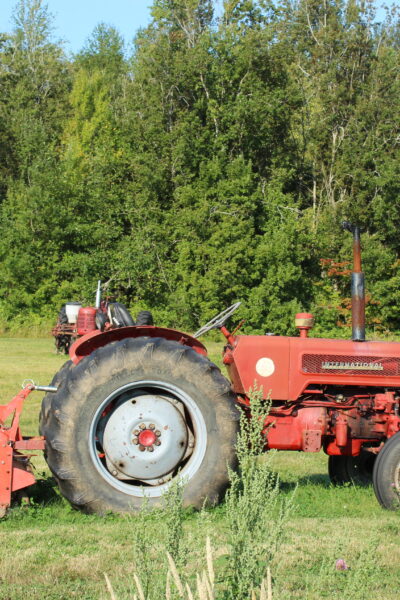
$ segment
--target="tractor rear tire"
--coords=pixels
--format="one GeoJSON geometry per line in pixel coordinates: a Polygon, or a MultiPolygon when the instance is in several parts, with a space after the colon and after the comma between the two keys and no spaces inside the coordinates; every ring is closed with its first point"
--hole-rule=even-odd
{"type": "Polygon", "coordinates": [[[374,463],[376,458],[375,454],[366,450],[362,449],[358,456],[329,456],[328,463],[328,470],[330,479],[333,484],[339,486],[351,483],[362,486],[370,485],[372,481],[372,475],[374,463]]]}
{"type": "Polygon", "coordinates": [[[89,513],[124,512],[140,510],[145,496],[149,506],[163,506],[163,496],[171,483],[178,480],[184,482],[183,505],[201,508],[205,501],[213,505],[221,499],[229,481],[228,472],[236,466],[235,446],[239,422],[239,414],[230,385],[213,363],[190,348],[169,340],[143,337],[115,342],[98,349],[69,370],[57,393],[50,395],[50,403],[42,413],[41,430],[46,437],[46,459],[62,493],[74,507],[89,513]]]}
{"type": "Polygon", "coordinates": [[[388,440],[378,454],[374,467],[373,476],[373,485],[375,494],[380,504],[385,508],[391,510],[400,510],[400,431],[388,440]]]}

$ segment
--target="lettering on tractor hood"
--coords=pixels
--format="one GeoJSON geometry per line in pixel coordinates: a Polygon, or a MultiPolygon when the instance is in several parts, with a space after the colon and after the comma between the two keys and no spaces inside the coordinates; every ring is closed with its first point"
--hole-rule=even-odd
{"type": "Polygon", "coordinates": [[[326,361],[321,364],[322,369],[333,370],[357,370],[364,371],[362,370],[371,371],[369,370],[378,371],[382,371],[384,368],[382,363],[370,362],[356,362],[326,361]]]}

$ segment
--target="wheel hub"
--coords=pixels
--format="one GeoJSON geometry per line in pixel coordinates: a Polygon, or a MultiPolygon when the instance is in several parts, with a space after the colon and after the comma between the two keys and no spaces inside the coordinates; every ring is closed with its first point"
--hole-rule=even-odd
{"type": "MultiPolygon", "coordinates": [[[[138,436],[133,438],[133,443],[141,445],[147,448],[152,448],[154,444],[157,440],[157,437],[153,430],[149,429],[145,429],[141,431],[138,435],[138,436]]],[[[135,431],[134,434],[135,436],[135,431]]]]}
{"type": "Polygon", "coordinates": [[[179,401],[170,397],[153,394],[143,394],[127,400],[113,411],[104,428],[103,445],[107,467],[113,476],[122,480],[151,480],[161,478],[176,469],[185,454],[188,444],[189,432],[185,421],[183,407],[179,401]]]}

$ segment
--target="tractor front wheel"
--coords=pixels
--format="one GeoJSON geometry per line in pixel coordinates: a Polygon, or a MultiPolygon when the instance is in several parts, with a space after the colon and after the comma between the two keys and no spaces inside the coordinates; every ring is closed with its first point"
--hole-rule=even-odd
{"type": "Polygon", "coordinates": [[[330,479],[333,484],[338,486],[350,483],[354,483],[363,486],[370,485],[372,481],[372,475],[374,463],[377,455],[363,448],[358,456],[329,456],[328,463],[328,470],[330,479]]]}
{"type": "Polygon", "coordinates": [[[380,504],[385,508],[391,510],[400,510],[400,431],[388,440],[378,454],[374,467],[373,476],[373,483],[375,494],[380,504]]]}
{"type": "Polygon", "coordinates": [[[53,396],[42,415],[41,430],[46,437],[46,458],[63,494],[75,507],[88,512],[104,513],[108,511],[123,512],[141,509],[144,496],[152,507],[162,505],[162,497],[172,482],[178,479],[184,484],[183,503],[200,508],[204,502],[217,503],[228,485],[228,470],[235,467],[235,447],[239,415],[229,383],[214,364],[190,348],[161,338],[136,338],[110,344],[97,350],[69,371],[66,381],[53,396]]]}

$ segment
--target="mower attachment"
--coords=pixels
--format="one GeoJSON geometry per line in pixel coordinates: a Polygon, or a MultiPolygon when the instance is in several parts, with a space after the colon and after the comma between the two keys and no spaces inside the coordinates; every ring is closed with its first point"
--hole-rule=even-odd
{"type": "Polygon", "coordinates": [[[43,436],[26,437],[22,436],[19,424],[24,402],[29,394],[34,390],[50,392],[56,392],[57,388],[50,386],[36,386],[31,380],[23,383],[23,390],[18,394],[7,405],[0,405],[0,518],[4,516],[11,503],[11,497],[12,493],[34,484],[36,480],[31,471],[29,461],[30,455],[23,454],[22,451],[39,450],[45,450],[45,441],[43,436]],[[11,419],[10,425],[6,425],[7,419],[11,419]]]}

